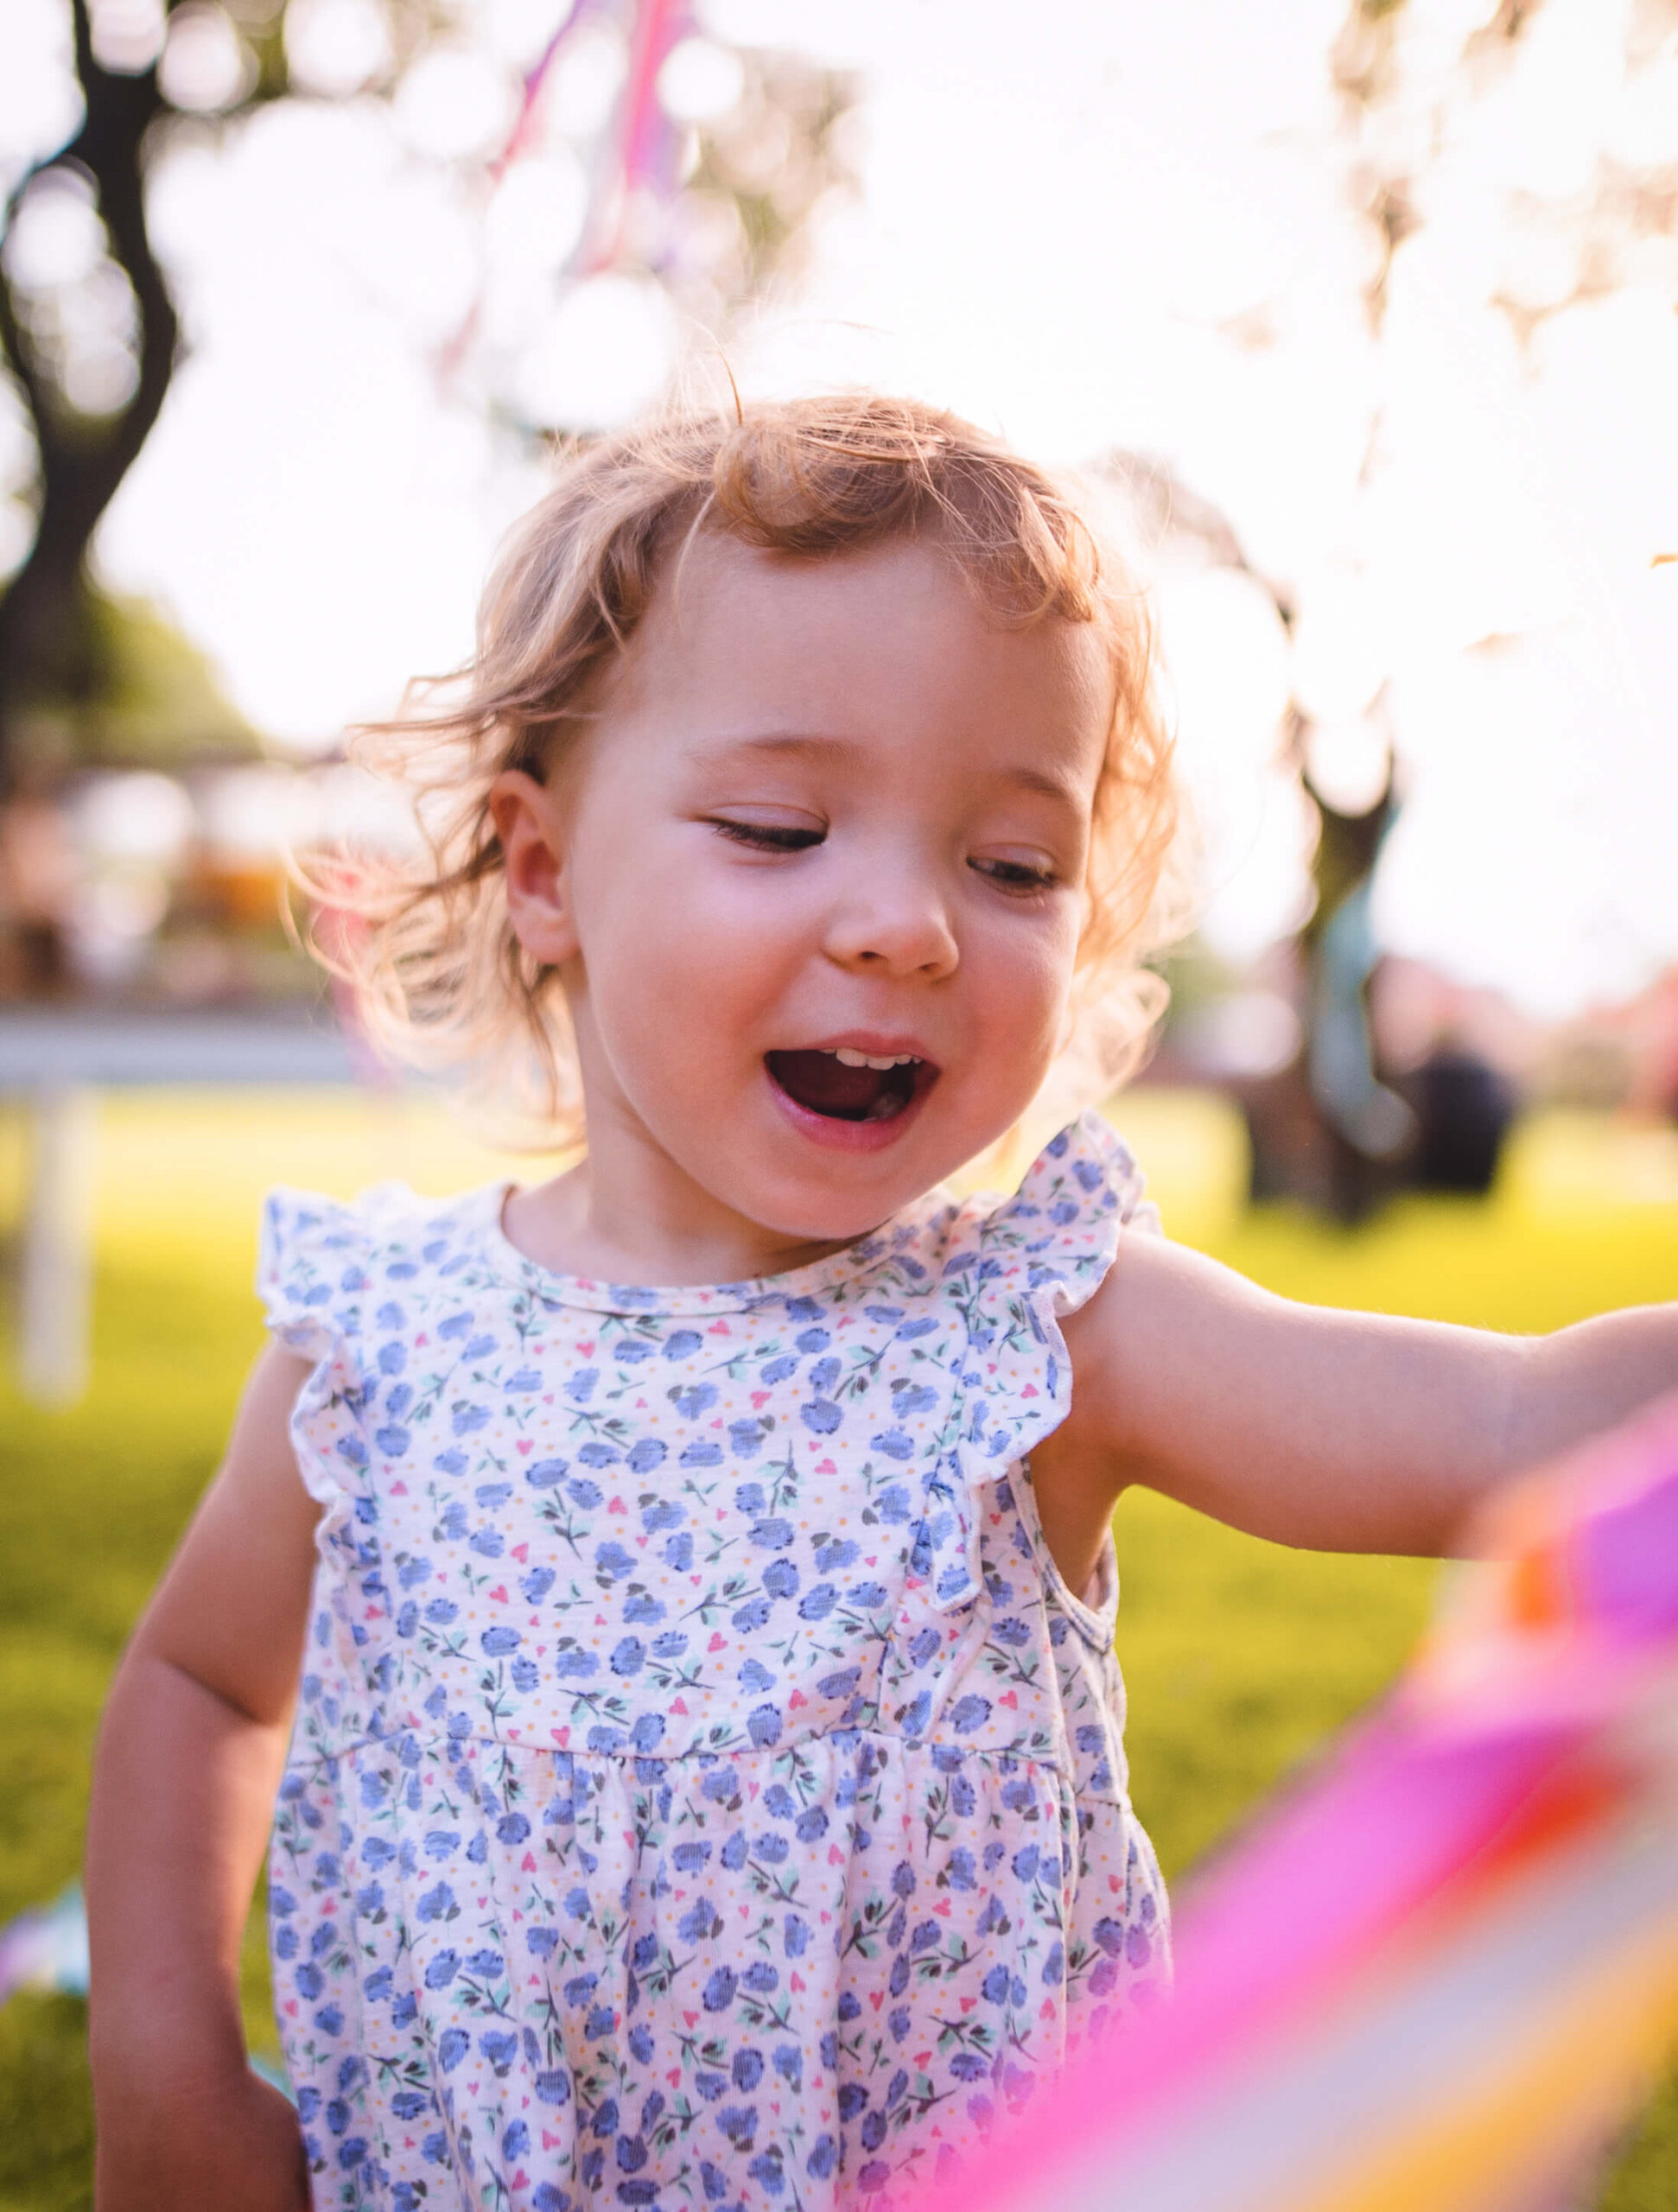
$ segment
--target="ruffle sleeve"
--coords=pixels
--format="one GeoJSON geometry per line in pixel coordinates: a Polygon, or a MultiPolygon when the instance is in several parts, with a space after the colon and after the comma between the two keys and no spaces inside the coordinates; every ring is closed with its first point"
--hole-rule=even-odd
{"type": "Polygon", "coordinates": [[[1028,1170],[1014,1198],[970,1217],[945,1266],[944,1287],[961,1316],[966,1344],[943,1448],[928,1485],[928,1512],[920,1533],[918,1569],[927,1576],[940,1606],[959,1606],[977,1594],[980,1585],[978,1520],[971,1501],[976,1485],[999,1478],[1065,1420],[1071,1404],[1071,1374],[1059,1321],[1090,1300],[1113,1264],[1123,1230],[1160,1233],[1159,1211],[1144,1196],[1144,1179],[1128,1147],[1102,1116],[1089,1110],[1051,1141],[1028,1170]]]}
{"type": "Polygon", "coordinates": [[[1089,1302],[1113,1265],[1122,1230],[1160,1234],[1159,1211],[1144,1195],[1144,1179],[1127,1146],[1101,1116],[1090,1110],[1050,1141],[1027,1172],[1015,1197],[993,1213],[982,1231],[978,1328],[984,1339],[988,1387],[976,1402],[969,1436],[988,1462],[1020,1460],[1065,1420],[1071,1404],[1071,1376],[1059,1320],[1089,1302]]]}
{"type": "Polygon", "coordinates": [[[357,1207],[308,1192],[279,1186],[264,1199],[259,1238],[257,1286],[271,1332],[293,1352],[315,1360],[329,1356],[348,1333],[359,1333],[359,1302],[366,1284],[366,1234],[357,1207]]]}
{"type": "Polygon", "coordinates": [[[264,1200],[259,1236],[257,1287],[271,1333],[289,1350],[315,1363],[292,1414],[291,1434],[304,1487],[329,1510],[322,1534],[346,1512],[366,1465],[367,1454],[359,1433],[365,1393],[362,1371],[363,1301],[371,1283],[369,1198],[385,1195],[371,1193],[350,1205],[317,1194],[281,1186],[264,1200]]]}

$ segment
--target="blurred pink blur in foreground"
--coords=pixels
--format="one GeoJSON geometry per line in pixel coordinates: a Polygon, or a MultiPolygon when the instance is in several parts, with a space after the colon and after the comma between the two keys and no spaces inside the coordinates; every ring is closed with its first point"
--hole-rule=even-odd
{"type": "Polygon", "coordinates": [[[1678,1392],[1623,1427],[1522,1481],[1495,1502],[1473,1534],[1480,1564],[1458,1570],[1438,1621],[1395,1695],[1196,1885],[1179,1919],[1179,1991],[1170,2006],[1084,2049],[1059,2084],[998,2137],[981,2171],[959,2172],[915,2199],[925,2212],[1522,2212],[1561,2202],[1678,2032],[1678,1392]]]}

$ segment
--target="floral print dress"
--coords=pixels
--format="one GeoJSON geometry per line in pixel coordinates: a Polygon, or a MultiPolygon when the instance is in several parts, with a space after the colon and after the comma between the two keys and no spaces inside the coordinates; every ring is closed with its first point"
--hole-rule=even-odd
{"type": "Polygon", "coordinates": [[[270,1845],[270,1936],[276,2006],[319,2207],[576,2212],[586,2207],[887,2207],[910,2179],[970,2149],[1084,2037],[1160,1989],[1168,1969],[1164,1892],[1127,1796],[1111,1545],[1086,1603],[1059,1578],[1036,1522],[1026,1455],[1066,1414],[1071,1384],[1057,1319],[1090,1297],[1113,1259],[1122,1224],[1152,1224],[1134,1164],[1104,1123],[1089,1115],[1051,1142],[1010,1202],[931,1194],[845,1252],[782,1277],[670,1291],[558,1276],[522,1256],[500,1231],[500,1187],[441,1205],[387,1185],[349,1206],[283,1190],[269,1200],[260,1278],[276,1335],[315,1363],[292,1421],[302,1475],[323,1507],[300,1708],[270,1845]]]}

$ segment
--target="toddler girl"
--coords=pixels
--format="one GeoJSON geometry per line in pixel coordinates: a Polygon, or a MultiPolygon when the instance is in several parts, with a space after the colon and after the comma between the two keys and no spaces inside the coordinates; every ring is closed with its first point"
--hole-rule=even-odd
{"type": "Polygon", "coordinates": [[[977,2143],[1085,2037],[1163,1998],[1169,1949],[1160,1875],[1126,1794],[1110,1511],[1135,1480],[1286,1542],[1390,1551],[1438,1549],[1481,1486],[1649,1396],[1678,1367],[1674,1309],[1625,1313],[1536,1342],[1289,1306],[1162,1239],[1125,1148],[1088,1114],[1052,1140],[1011,1199],[951,1200],[942,1180],[1018,1122],[1071,1039],[1103,1067],[1147,1020],[1172,804],[1138,606],[1061,493],[966,424],[909,404],[847,398],[662,422],[577,453],[501,564],[466,677],[406,732],[425,860],[367,893],[349,957],[374,1018],[410,1054],[490,1068],[510,1101],[535,1066],[554,1127],[579,1082],[588,1155],[553,1182],[430,1203],[391,1185],[348,1206],[283,1191],[268,1205],[259,1276],[277,1342],[253,1375],[225,1464],[126,1656],[105,1726],[89,1844],[102,2208],[518,2208],[880,2205],[977,2143]],[[270,1819],[273,1982],[296,2111],[246,2069],[236,2004],[238,1938],[270,1819]]]}

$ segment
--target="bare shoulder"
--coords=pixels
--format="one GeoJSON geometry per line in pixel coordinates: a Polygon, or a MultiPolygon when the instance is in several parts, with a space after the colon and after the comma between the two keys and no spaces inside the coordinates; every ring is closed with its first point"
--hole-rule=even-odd
{"type": "Polygon", "coordinates": [[[255,1362],[243,1389],[222,1471],[236,1485],[276,1486],[283,1499],[292,1501],[294,1493],[308,1506],[311,1527],[319,1509],[302,1485],[290,1436],[290,1419],[303,1386],[313,1370],[312,1362],[277,1344],[270,1344],[255,1362]]]}
{"type": "Polygon", "coordinates": [[[1169,1431],[1184,1395],[1206,1384],[1208,1364],[1232,1348],[1234,1339],[1274,1319],[1285,1306],[1236,1272],[1186,1247],[1156,1235],[1130,1233],[1122,1236],[1115,1262],[1090,1299],[1062,1324],[1075,1382],[1071,1427],[1084,1451],[1108,1461],[1152,1460],[1159,1437],[1169,1431]]]}
{"type": "Polygon", "coordinates": [[[308,1361],[274,1345],[259,1357],[247,1382],[221,1466],[204,1497],[135,1637],[135,1649],[169,1662],[258,1719],[285,1709],[295,1689],[296,1658],[315,1560],[315,1529],[322,1509],[303,1484],[290,1436],[290,1415],[311,1368],[308,1361]]]}
{"type": "Polygon", "coordinates": [[[1132,1482],[1160,1483],[1158,1439],[1170,1429],[1173,1407],[1192,1387],[1195,1351],[1216,1333],[1218,1300],[1250,1288],[1237,1276],[1154,1234],[1122,1234],[1114,1263],[1091,1297],[1061,1325],[1072,1368],[1071,1404],[1066,1419],[1032,1454],[1033,1490],[1046,1540],[1059,1569],[1073,1589],[1084,1587],[1096,1562],[1116,1497],[1132,1482]]]}
{"type": "Polygon", "coordinates": [[[1123,1239],[1115,1264],[1089,1305],[1064,1325],[1073,1369],[1072,1411],[1060,1449],[1068,1494],[1085,1497],[1084,1517],[1132,1483],[1144,1484],[1249,1532],[1289,1544],[1332,1549],[1436,1552],[1449,1541],[1475,1496],[1519,1456],[1510,1446],[1532,1359],[1528,1342],[1430,1321],[1307,1305],[1274,1294],[1211,1258],[1160,1238],[1123,1239]]]}

